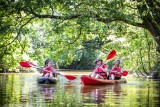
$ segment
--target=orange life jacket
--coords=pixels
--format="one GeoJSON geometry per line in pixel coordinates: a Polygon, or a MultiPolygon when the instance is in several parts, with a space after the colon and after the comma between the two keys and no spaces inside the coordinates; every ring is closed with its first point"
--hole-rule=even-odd
{"type": "MultiPolygon", "coordinates": [[[[107,76],[106,72],[102,70],[102,69],[98,67],[99,68],[95,68],[96,71],[95,72],[100,75],[105,79],[107,78],[107,76]]],[[[104,69],[108,68],[107,67],[106,64],[102,65],[103,70],[104,69]]]]}

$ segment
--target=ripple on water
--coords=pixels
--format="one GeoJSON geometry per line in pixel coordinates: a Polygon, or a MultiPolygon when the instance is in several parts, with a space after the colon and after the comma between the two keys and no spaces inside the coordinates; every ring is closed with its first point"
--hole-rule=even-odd
{"type": "Polygon", "coordinates": [[[80,76],[77,76],[77,80],[69,82],[67,79],[61,76],[59,81],[56,85],[41,85],[37,84],[36,79],[39,75],[19,75],[15,74],[17,75],[0,75],[0,104],[1,104],[7,107],[12,107],[14,106],[19,107],[38,106],[36,107],[54,106],[56,105],[57,107],[62,106],[66,106],[70,107],[71,106],[76,107],[91,106],[99,106],[103,107],[107,106],[116,107],[128,107],[137,106],[141,107],[150,106],[150,107],[155,106],[159,107],[160,103],[160,90],[159,92],[160,81],[158,80],[149,80],[141,79],[129,78],[126,84],[107,85],[105,86],[83,86],[80,82],[80,76]]]}

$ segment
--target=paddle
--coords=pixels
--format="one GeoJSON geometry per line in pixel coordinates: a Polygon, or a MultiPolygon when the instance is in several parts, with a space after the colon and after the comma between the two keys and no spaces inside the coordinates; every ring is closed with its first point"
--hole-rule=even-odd
{"type": "Polygon", "coordinates": [[[77,78],[75,76],[67,75],[63,75],[59,73],[59,69],[58,60],[56,63],[56,67],[59,75],[65,76],[68,80],[75,80],[77,78]]]}
{"type": "Polygon", "coordinates": [[[128,75],[128,71],[124,71],[120,74],[123,76],[127,76],[128,75]]]}
{"type": "MultiPolygon", "coordinates": [[[[121,72],[120,74],[123,76],[127,76],[128,75],[128,71],[124,70],[126,71],[121,72]]],[[[116,71],[115,74],[118,74],[116,71]]]]}
{"type": "Polygon", "coordinates": [[[116,55],[116,50],[112,50],[106,57],[106,59],[105,64],[107,61],[108,60],[114,58],[116,55]]]}
{"type": "Polygon", "coordinates": [[[20,63],[19,61],[20,66],[27,68],[32,68],[30,67],[36,68],[38,68],[42,69],[43,67],[36,66],[36,65],[31,62],[27,61],[21,61],[20,63]]]}
{"type": "MultiPolygon", "coordinates": [[[[112,59],[115,55],[116,57],[116,51],[114,50],[112,50],[108,55],[106,58],[106,60],[112,59]]],[[[128,75],[128,71],[124,71],[120,74],[123,76],[127,76],[128,75]]]]}
{"type": "Polygon", "coordinates": [[[106,60],[112,59],[115,55],[116,57],[116,52],[117,51],[113,50],[107,55],[106,60]]]}
{"type": "MultiPolygon", "coordinates": [[[[23,61],[19,63],[20,65],[21,66],[27,68],[32,68],[30,67],[41,69],[43,69],[43,67],[38,66],[34,64],[31,62],[25,61],[23,61]]],[[[59,73],[56,73],[65,77],[69,80],[73,80],[77,78],[76,77],[71,75],[63,75],[59,73]]]]}

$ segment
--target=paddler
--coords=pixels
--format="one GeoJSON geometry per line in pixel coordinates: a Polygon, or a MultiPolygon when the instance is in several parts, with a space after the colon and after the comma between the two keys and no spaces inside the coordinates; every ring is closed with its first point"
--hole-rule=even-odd
{"type": "Polygon", "coordinates": [[[107,79],[108,69],[107,70],[107,65],[103,63],[103,60],[99,58],[97,58],[95,62],[96,66],[92,73],[91,72],[90,77],[94,78],[103,79],[107,79]]]}
{"type": "Polygon", "coordinates": [[[43,75],[41,76],[46,77],[50,77],[51,79],[54,75],[56,78],[57,74],[57,73],[53,65],[51,60],[49,59],[48,58],[45,62],[45,67],[43,69],[43,75]]]}
{"type": "Polygon", "coordinates": [[[115,60],[115,64],[112,68],[110,72],[110,78],[113,80],[117,80],[121,79],[121,75],[122,77],[121,73],[123,72],[123,69],[120,65],[120,61],[121,60],[117,59],[115,60]]]}

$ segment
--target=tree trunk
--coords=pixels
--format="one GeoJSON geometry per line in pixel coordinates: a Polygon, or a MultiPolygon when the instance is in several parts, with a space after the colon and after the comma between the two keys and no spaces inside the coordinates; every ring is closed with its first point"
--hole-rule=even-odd
{"type": "Polygon", "coordinates": [[[144,22],[146,26],[146,28],[151,34],[155,40],[158,46],[157,49],[158,52],[160,52],[160,34],[159,27],[158,29],[156,25],[151,22],[153,21],[148,18],[144,20],[146,21],[144,22]]]}
{"type": "MultiPolygon", "coordinates": [[[[140,60],[142,65],[142,69],[145,74],[148,75],[148,74],[145,69],[143,61],[143,59],[141,50],[141,48],[139,52],[140,56],[140,60]]],[[[141,71],[140,73],[144,76],[144,73],[143,75],[141,71]]]]}

